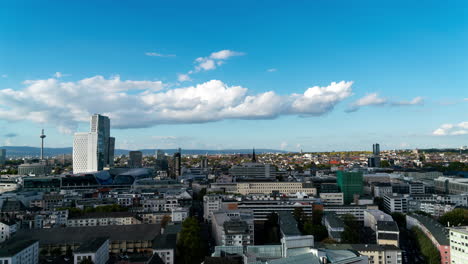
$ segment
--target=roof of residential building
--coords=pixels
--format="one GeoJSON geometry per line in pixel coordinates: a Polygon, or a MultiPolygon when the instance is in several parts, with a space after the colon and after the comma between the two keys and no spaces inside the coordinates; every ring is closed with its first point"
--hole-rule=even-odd
{"type": "Polygon", "coordinates": [[[37,240],[25,239],[27,240],[19,239],[11,239],[6,242],[0,244],[0,257],[9,257],[13,256],[30,246],[37,242],[37,240]]]}
{"type": "Polygon", "coordinates": [[[77,253],[92,253],[97,251],[108,239],[107,237],[98,237],[100,238],[96,238],[87,243],[84,243],[78,248],[73,252],[77,253]]]}
{"type": "Polygon", "coordinates": [[[296,219],[293,216],[291,212],[287,211],[280,211],[278,213],[280,221],[280,228],[282,233],[287,236],[299,236],[302,234],[301,233],[298,228],[296,219]]]}
{"type": "Polygon", "coordinates": [[[429,230],[429,231],[438,242],[441,245],[449,245],[448,233],[448,229],[445,228],[445,227],[435,220],[429,217],[421,215],[415,214],[411,214],[413,215],[406,215],[418,220],[425,228],[429,230]]]}
{"type": "Polygon", "coordinates": [[[378,221],[377,224],[377,230],[382,231],[388,231],[395,232],[399,232],[399,229],[397,225],[394,221],[378,221]]]}
{"type": "Polygon", "coordinates": [[[71,217],[68,218],[71,219],[83,219],[102,218],[116,218],[131,217],[135,217],[136,215],[135,213],[129,212],[90,212],[82,215],[75,216],[71,217]]]}
{"type": "Polygon", "coordinates": [[[77,243],[86,243],[92,239],[99,237],[109,237],[110,241],[148,240],[153,240],[160,232],[160,224],[138,224],[136,225],[120,225],[98,226],[74,227],[65,227],[45,229],[36,229],[30,230],[22,229],[14,236],[18,239],[38,239],[41,245],[68,243],[72,240],[77,243]]]}

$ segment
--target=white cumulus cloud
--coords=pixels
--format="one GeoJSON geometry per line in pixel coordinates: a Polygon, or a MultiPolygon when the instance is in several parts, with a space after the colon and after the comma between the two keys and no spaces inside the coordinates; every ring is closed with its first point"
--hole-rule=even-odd
{"type": "Polygon", "coordinates": [[[25,81],[25,88],[17,90],[7,89],[0,90],[0,119],[13,121],[28,120],[39,123],[55,124],[60,131],[69,133],[75,131],[79,122],[88,122],[89,116],[94,113],[109,115],[113,128],[136,128],[149,127],[160,124],[198,123],[211,122],[227,119],[271,119],[283,115],[316,116],[329,112],[340,102],[352,94],[352,82],[333,82],[329,85],[322,87],[316,86],[306,89],[304,93],[300,94],[279,95],[272,91],[261,93],[255,93],[241,86],[230,86],[218,80],[213,80],[193,86],[162,90],[165,86],[161,81],[149,81],[121,80],[118,76],[108,79],[101,76],[97,76],[73,82],[65,82],[58,79],[33,80],[25,81]]]}
{"type": "Polygon", "coordinates": [[[191,70],[186,74],[178,74],[178,80],[182,82],[183,81],[190,81],[191,79],[189,75],[203,71],[208,71],[213,70],[222,65],[230,58],[236,56],[242,56],[246,54],[242,52],[233,51],[229,50],[223,50],[211,53],[208,57],[200,57],[196,58],[194,62],[195,66],[193,70],[191,70]],[[183,78],[180,77],[183,76],[183,78]]]}
{"type": "Polygon", "coordinates": [[[468,133],[468,121],[464,121],[466,122],[461,122],[457,124],[444,124],[432,132],[432,134],[437,136],[462,135],[467,135],[468,133]]]}

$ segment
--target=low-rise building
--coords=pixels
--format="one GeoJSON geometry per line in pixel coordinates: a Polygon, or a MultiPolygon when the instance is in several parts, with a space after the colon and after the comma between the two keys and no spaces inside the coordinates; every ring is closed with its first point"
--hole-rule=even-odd
{"type": "Polygon", "coordinates": [[[14,239],[13,241],[9,241],[4,243],[0,245],[0,263],[5,264],[35,264],[39,263],[39,242],[36,240],[24,239],[14,239]]]}
{"type": "Polygon", "coordinates": [[[67,221],[67,226],[70,227],[95,226],[120,225],[128,225],[141,224],[141,219],[138,219],[135,213],[127,212],[94,212],[90,213],[87,213],[83,215],[79,216],[70,217],[67,221]]]}
{"type": "Polygon", "coordinates": [[[337,216],[334,212],[328,212],[324,214],[322,219],[322,223],[326,228],[328,232],[328,236],[334,240],[338,242],[341,242],[341,235],[344,230],[344,223],[341,218],[337,216]]]}
{"type": "Polygon", "coordinates": [[[344,204],[344,200],[343,193],[325,193],[321,192],[319,196],[322,201],[324,205],[342,205],[344,204]]]}
{"type": "Polygon", "coordinates": [[[325,248],[335,250],[351,250],[359,252],[362,255],[367,256],[370,264],[402,264],[402,250],[394,245],[388,245],[366,244],[322,244],[318,247],[325,248]]]}
{"type": "Polygon", "coordinates": [[[0,220],[0,243],[5,241],[9,239],[12,235],[16,233],[17,229],[17,223],[11,220],[0,220]]]}
{"type": "Polygon", "coordinates": [[[251,194],[269,194],[275,191],[281,194],[289,194],[304,193],[308,195],[316,196],[317,192],[311,183],[291,182],[243,182],[241,183],[237,183],[237,193],[244,195],[251,194]]]}
{"type": "Polygon", "coordinates": [[[234,246],[241,245],[245,246],[254,244],[254,222],[253,213],[250,211],[231,210],[233,211],[217,211],[212,214],[212,232],[216,245],[221,245],[234,246]]]}
{"type": "Polygon", "coordinates": [[[450,256],[450,252],[449,233],[447,229],[435,220],[429,217],[415,214],[411,215],[406,215],[406,223],[408,228],[418,227],[431,241],[433,245],[437,248],[440,254],[441,260],[441,264],[451,264],[450,256]]]}
{"type": "Polygon", "coordinates": [[[98,264],[106,264],[109,259],[109,238],[96,238],[87,243],[83,244],[79,247],[73,252],[74,258],[74,264],[80,264],[83,260],[89,260],[93,262],[91,263],[98,264]]]}

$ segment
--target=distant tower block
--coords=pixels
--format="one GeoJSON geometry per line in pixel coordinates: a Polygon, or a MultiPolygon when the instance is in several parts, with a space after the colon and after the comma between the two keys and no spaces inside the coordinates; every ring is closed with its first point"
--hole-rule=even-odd
{"type": "Polygon", "coordinates": [[[40,160],[42,161],[44,158],[44,138],[46,138],[46,135],[44,134],[44,130],[43,128],[40,136],[41,140],[41,145],[40,160]]]}

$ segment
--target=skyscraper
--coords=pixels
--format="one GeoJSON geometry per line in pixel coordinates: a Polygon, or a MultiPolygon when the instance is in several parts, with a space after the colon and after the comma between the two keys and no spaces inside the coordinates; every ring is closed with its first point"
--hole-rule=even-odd
{"type": "Polygon", "coordinates": [[[373,155],[378,156],[380,155],[380,145],[378,143],[374,143],[376,144],[373,144],[373,155]]]}
{"type": "Polygon", "coordinates": [[[110,137],[110,121],[108,117],[97,114],[94,114],[90,120],[90,132],[79,133],[75,133],[73,148],[73,172],[78,173],[93,172],[103,170],[103,168],[113,166],[115,142],[115,138],[110,137]]]}
{"type": "Polygon", "coordinates": [[[6,157],[6,149],[0,149],[0,166],[4,166],[5,165],[6,157]]]}
{"type": "Polygon", "coordinates": [[[181,176],[181,150],[179,147],[178,152],[174,153],[173,158],[174,164],[173,171],[174,169],[174,174],[175,178],[177,178],[181,176]]]}
{"type": "Polygon", "coordinates": [[[368,167],[380,167],[380,146],[378,143],[374,143],[376,144],[373,144],[373,154],[372,156],[368,158],[368,167]]]}

